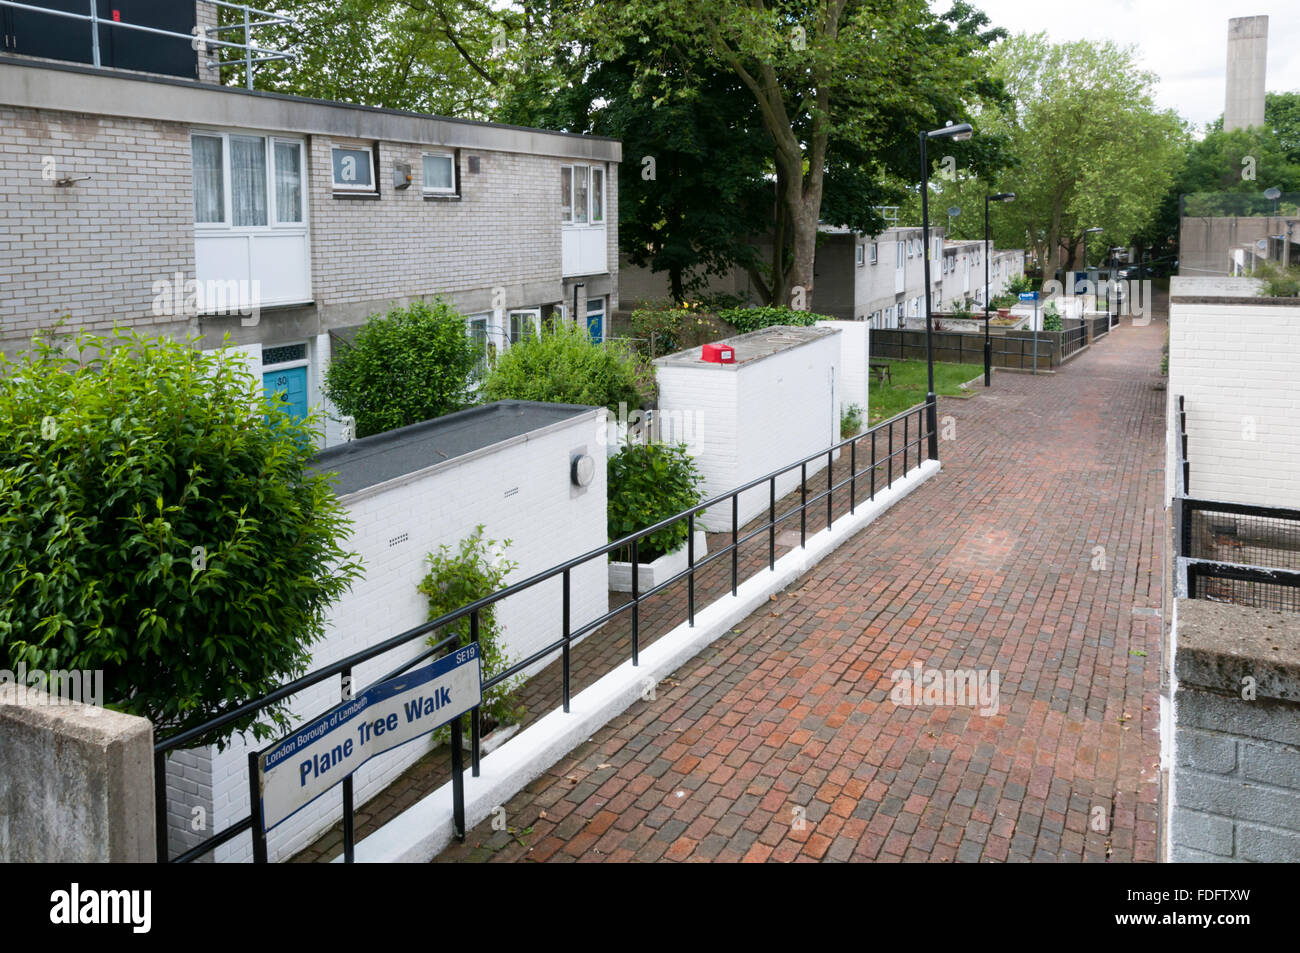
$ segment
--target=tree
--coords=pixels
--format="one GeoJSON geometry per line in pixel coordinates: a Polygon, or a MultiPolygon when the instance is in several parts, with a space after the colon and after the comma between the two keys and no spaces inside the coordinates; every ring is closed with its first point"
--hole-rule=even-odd
{"type": "MultiPolygon", "coordinates": [[[[326,609],[357,577],[361,566],[339,544],[349,531],[346,516],[325,475],[312,472],[314,419],[302,423],[268,401],[237,352],[195,350],[192,344],[118,330],[111,338],[78,336],[74,357],[38,338],[16,363],[0,357],[0,575],[6,596],[0,602],[0,659],[11,671],[21,662],[30,670],[102,670],[108,706],[151,719],[160,737],[187,730],[272,690],[307,669],[309,646],[323,635],[326,609]]],[[[218,742],[249,728],[260,738],[289,724],[283,703],[240,719],[195,743],[218,742]]]]}
{"type": "Polygon", "coordinates": [[[915,135],[948,119],[961,120],[986,91],[984,49],[999,33],[979,33],[987,19],[964,2],[942,17],[932,16],[923,0],[784,2],[758,4],[736,0],[701,0],[688,4],[667,4],[654,0],[637,0],[620,4],[594,4],[581,11],[579,35],[594,37],[603,58],[634,57],[643,76],[654,74],[664,60],[702,61],[734,74],[756,103],[772,155],[775,193],[774,249],[770,291],[773,302],[788,303],[792,289],[803,288],[805,302],[811,302],[814,288],[813,265],[828,171],[836,162],[835,149],[841,149],[851,168],[871,168],[897,139],[890,135],[900,127],[915,135]],[[936,103],[958,113],[941,115],[936,103]]]}
{"type": "Polygon", "coordinates": [[[1137,68],[1133,50],[1107,42],[1079,41],[1052,45],[1044,34],[1015,36],[997,50],[997,71],[1016,106],[987,118],[986,122],[1007,134],[1017,168],[1002,185],[1018,197],[1000,210],[1000,220],[1024,235],[1045,263],[1045,275],[1052,276],[1063,264],[1061,246],[1068,247],[1070,261],[1080,257],[1086,228],[1104,228],[1089,250],[1092,262],[1100,260],[1106,244],[1127,239],[1149,225],[1178,168],[1186,135],[1184,125],[1173,112],[1156,110],[1151,94],[1156,77],[1137,68]]]}
{"type": "Polygon", "coordinates": [[[461,409],[471,401],[472,378],[483,356],[482,346],[466,334],[466,319],[441,298],[431,302],[418,301],[405,308],[394,308],[385,316],[374,315],[359,331],[352,345],[341,348],[334,356],[325,376],[324,391],[341,413],[355,417],[358,438],[435,418],[461,409]]]}

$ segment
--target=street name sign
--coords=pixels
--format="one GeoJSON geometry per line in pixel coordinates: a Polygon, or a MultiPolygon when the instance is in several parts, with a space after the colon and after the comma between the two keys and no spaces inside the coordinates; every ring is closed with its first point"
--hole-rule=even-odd
{"type": "Polygon", "coordinates": [[[1035,301],[1039,300],[1039,292],[1023,292],[1019,294],[1019,301],[1035,301]]]}
{"type": "Polygon", "coordinates": [[[427,734],[481,704],[480,656],[477,644],[472,643],[429,665],[376,685],[316,719],[258,755],[263,830],[269,831],[357,770],[371,758],[427,734]]]}

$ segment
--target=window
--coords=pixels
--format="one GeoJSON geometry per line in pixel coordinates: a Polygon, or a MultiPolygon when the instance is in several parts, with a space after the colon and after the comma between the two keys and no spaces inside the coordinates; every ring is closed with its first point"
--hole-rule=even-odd
{"type": "Polygon", "coordinates": [[[915,255],[914,243],[912,239],[908,239],[906,243],[907,247],[907,254],[909,258],[913,258],[915,255]]]}
{"type": "Polygon", "coordinates": [[[333,147],[331,151],[332,159],[333,187],[336,192],[377,192],[374,174],[374,160],[373,149],[369,147],[333,147]]]}
{"type": "Polygon", "coordinates": [[[861,245],[857,245],[855,250],[856,254],[856,266],[863,266],[865,262],[865,246],[861,245]]]}
{"type": "Polygon", "coordinates": [[[878,260],[878,243],[873,242],[870,247],[870,263],[873,265],[877,264],[878,260]]]}
{"type": "Polygon", "coordinates": [[[598,167],[591,167],[591,219],[592,224],[604,223],[604,181],[605,169],[598,167]]]}
{"type": "Polygon", "coordinates": [[[455,155],[448,153],[431,153],[422,155],[422,186],[424,194],[456,194],[455,155]]]}
{"type": "Polygon", "coordinates": [[[467,331],[470,338],[478,348],[479,352],[478,362],[476,366],[476,374],[480,374],[486,371],[493,352],[491,329],[492,312],[486,312],[467,317],[467,331]]]}
{"type": "Polygon", "coordinates": [[[561,221],[568,225],[605,224],[605,190],[606,176],[604,167],[581,164],[561,166],[561,221]]]}
{"type": "Polygon", "coordinates": [[[195,224],[203,226],[226,226],[233,229],[256,228],[278,225],[302,226],[305,222],[303,145],[300,141],[245,134],[196,133],[192,137],[195,224]]]}
{"type": "Polygon", "coordinates": [[[513,311],[509,313],[508,328],[508,341],[511,346],[525,339],[540,334],[541,319],[539,310],[530,310],[526,311],[513,311]]]}

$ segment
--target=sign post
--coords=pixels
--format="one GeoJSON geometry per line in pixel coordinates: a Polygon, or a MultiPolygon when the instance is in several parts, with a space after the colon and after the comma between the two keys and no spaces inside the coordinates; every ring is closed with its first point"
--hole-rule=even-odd
{"type": "MultiPolygon", "coordinates": [[[[257,796],[253,814],[264,834],[346,779],[371,758],[430,733],[449,722],[453,724],[453,756],[459,753],[460,716],[481,704],[481,679],[479,645],[473,642],[424,667],[380,683],[322,715],[257,755],[257,796]]],[[[453,783],[456,830],[464,834],[463,786],[456,770],[453,783]]]]}
{"type": "Polygon", "coordinates": [[[1019,294],[1019,300],[1024,301],[1032,301],[1034,306],[1033,322],[1034,338],[1033,374],[1036,375],[1037,371],[1038,355],[1038,329],[1039,325],[1038,314],[1038,310],[1039,292],[1023,292],[1019,294]]]}

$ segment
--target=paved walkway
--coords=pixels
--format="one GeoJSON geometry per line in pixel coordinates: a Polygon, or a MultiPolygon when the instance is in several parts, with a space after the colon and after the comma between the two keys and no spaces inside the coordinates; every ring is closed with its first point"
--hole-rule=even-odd
{"type": "Polygon", "coordinates": [[[440,860],[711,860],[1150,861],[1156,858],[1160,620],[1163,458],[1163,392],[1156,391],[1164,321],[1142,328],[1126,324],[1053,375],[997,374],[992,389],[966,401],[940,399],[940,418],[956,431],[939,446],[945,469],[775,600],[659,686],[655,701],[639,702],[505,805],[507,832],[480,825],[440,860]],[[926,669],[974,669],[999,674],[998,711],[985,716],[971,704],[899,705],[890,700],[891,674],[918,662],[926,669]]]}

